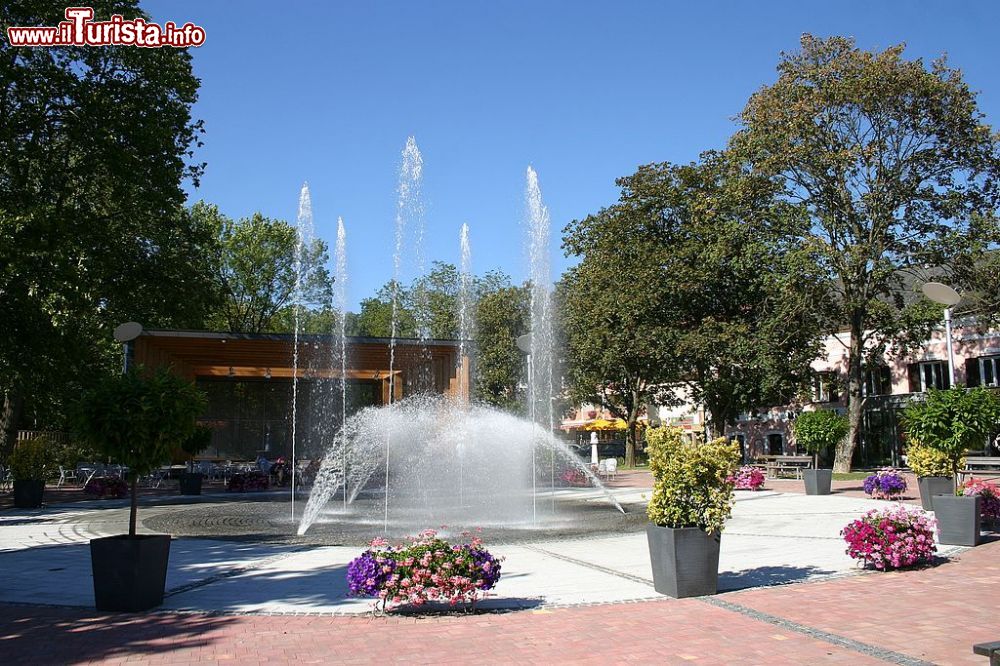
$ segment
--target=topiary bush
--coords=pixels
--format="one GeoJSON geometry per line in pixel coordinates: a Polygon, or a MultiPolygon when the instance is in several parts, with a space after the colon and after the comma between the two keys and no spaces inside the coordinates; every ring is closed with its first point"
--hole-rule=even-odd
{"type": "Polygon", "coordinates": [[[983,387],[969,389],[954,387],[946,390],[930,390],[922,402],[910,404],[904,411],[903,423],[909,437],[944,454],[949,462],[949,475],[955,478],[967,450],[982,449],[987,437],[1000,419],[1000,398],[993,392],[983,387]]]}
{"type": "Polygon", "coordinates": [[[24,481],[45,481],[51,474],[54,467],[49,440],[42,436],[18,444],[11,455],[9,461],[12,474],[15,480],[24,481]]]}
{"type": "MultiPolygon", "coordinates": [[[[951,477],[951,462],[946,454],[934,448],[914,442],[907,447],[907,464],[917,477],[929,476],[944,477],[951,477]]],[[[965,461],[964,456],[959,462],[960,466],[964,467],[965,461]]]]}
{"type": "Polygon", "coordinates": [[[137,368],[126,374],[107,377],[82,395],[75,409],[74,426],[81,441],[96,448],[106,457],[128,468],[132,495],[129,536],[136,535],[137,479],[169,461],[172,450],[187,441],[195,431],[196,419],[206,407],[207,398],[194,384],[162,368],[153,373],[137,368]]]}
{"type": "Polygon", "coordinates": [[[796,440],[796,445],[813,454],[818,465],[818,454],[825,449],[835,445],[849,434],[849,419],[830,410],[819,410],[801,413],[795,420],[792,427],[796,440]]]}
{"type": "Polygon", "coordinates": [[[665,427],[650,429],[647,434],[647,447],[650,468],[654,481],[653,493],[647,508],[648,518],[658,526],[675,528],[698,527],[710,534],[722,531],[734,505],[734,485],[731,479],[738,469],[741,457],[739,445],[722,437],[706,443],[686,441],[680,429],[665,427]]]}

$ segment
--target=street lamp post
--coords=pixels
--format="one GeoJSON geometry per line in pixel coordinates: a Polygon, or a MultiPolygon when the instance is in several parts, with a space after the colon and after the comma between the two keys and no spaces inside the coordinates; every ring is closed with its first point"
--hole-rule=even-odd
{"type": "Polygon", "coordinates": [[[949,372],[950,387],[955,386],[955,377],[954,356],[952,334],[952,317],[953,307],[961,301],[961,295],[953,288],[942,283],[934,282],[927,282],[922,287],[922,292],[929,299],[935,302],[946,306],[944,312],[945,330],[949,372]]]}
{"type": "Polygon", "coordinates": [[[123,352],[123,360],[122,373],[125,374],[129,371],[129,348],[132,341],[142,334],[143,328],[141,324],[129,321],[119,325],[114,329],[113,336],[116,341],[122,344],[123,352]]]}

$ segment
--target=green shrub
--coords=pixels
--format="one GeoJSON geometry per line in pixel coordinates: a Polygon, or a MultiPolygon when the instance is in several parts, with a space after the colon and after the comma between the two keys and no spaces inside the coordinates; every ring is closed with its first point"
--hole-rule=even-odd
{"type": "MultiPolygon", "coordinates": [[[[935,476],[950,477],[952,473],[950,460],[946,454],[936,449],[912,441],[907,448],[907,464],[917,477],[928,476],[935,476]]],[[[964,466],[964,458],[958,462],[960,466],[964,466]]]]}
{"type": "Polygon", "coordinates": [[[652,497],[647,508],[647,515],[654,524],[665,527],[698,527],[711,534],[723,530],[725,521],[731,514],[734,498],[734,485],[728,479],[734,474],[740,464],[740,449],[737,443],[720,438],[707,443],[685,441],[679,428],[651,428],[647,434],[647,450],[654,483],[652,497]]]}
{"type": "Polygon", "coordinates": [[[174,375],[162,368],[150,375],[139,368],[126,374],[109,377],[83,395],[77,406],[74,425],[82,443],[92,445],[113,461],[128,466],[132,488],[132,506],[130,516],[130,535],[135,535],[137,501],[136,496],[137,479],[168,461],[173,449],[184,444],[195,432],[197,418],[206,407],[206,396],[192,383],[174,375]]]}
{"type": "Polygon", "coordinates": [[[212,428],[206,425],[198,424],[190,436],[183,441],[180,448],[189,456],[193,458],[205,450],[210,446],[212,440],[213,432],[212,428]]]}
{"type": "Polygon", "coordinates": [[[950,463],[949,475],[956,475],[966,451],[982,448],[987,437],[1000,419],[1000,398],[994,393],[983,387],[969,389],[954,387],[946,390],[929,390],[924,401],[911,404],[904,410],[903,423],[909,437],[944,454],[950,463]]]}
{"type": "Polygon", "coordinates": [[[23,481],[32,480],[44,480],[53,473],[54,466],[50,448],[51,443],[44,435],[33,439],[19,443],[10,456],[10,468],[14,479],[23,481]]]}
{"type": "Polygon", "coordinates": [[[796,418],[792,426],[797,446],[816,456],[822,451],[832,446],[836,446],[849,433],[849,419],[830,410],[816,410],[818,411],[803,412],[796,418]]]}

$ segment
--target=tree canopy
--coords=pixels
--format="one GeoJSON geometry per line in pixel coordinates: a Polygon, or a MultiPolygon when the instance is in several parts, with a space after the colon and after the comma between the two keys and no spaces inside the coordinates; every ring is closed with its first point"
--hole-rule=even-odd
{"type": "MultiPolygon", "coordinates": [[[[0,454],[17,423],[22,405],[36,414],[60,403],[74,388],[80,375],[108,366],[113,355],[111,330],[127,319],[158,326],[189,326],[201,323],[211,294],[211,271],[202,248],[213,241],[211,231],[183,210],[185,181],[196,184],[204,166],[192,160],[203,127],[190,113],[200,87],[186,50],[119,47],[16,48],[0,39],[0,319],[5,323],[0,329],[0,454]]],[[[0,5],[0,32],[12,25],[53,25],[63,19],[63,5],[37,2],[10,2],[0,5]]],[[[94,2],[97,15],[119,14],[145,16],[135,1],[94,2]]]]}
{"type": "Polygon", "coordinates": [[[742,127],[731,140],[731,149],[751,170],[778,185],[782,199],[802,210],[801,225],[792,233],[812,249],[832,295],[829,318],[850,328],[848,346],[848,394],[851,435],[837,448],[835,469],[847,472],[860,429],[864,355],[888,349],[903,352],[908,343],[925,337],[928,327],[940,319],[940,308],[911,295],[932,269],[960,287],[984,260],[984,252],[998,240],[995,213],[1000,197],[1000,152],[997,135],[988,126],[959,70],[949,67],[944,57],[929,64],[903,58],[903,44],[878,52],[859,49],[851,39],[840,37],[821,39],[804,34],[799,52],[781,54],[777,81],[753,94],[740,117],[742,127]]]}

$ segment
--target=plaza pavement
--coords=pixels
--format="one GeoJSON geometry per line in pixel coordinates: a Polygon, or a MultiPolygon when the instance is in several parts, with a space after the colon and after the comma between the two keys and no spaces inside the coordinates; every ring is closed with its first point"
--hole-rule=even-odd
{"type": "MultiPolygon", "coordinates": [[[[148,663],[213,661],[422,662],[550,663],[554,662],[801,663],[807,660],[906,663],[984,663],[971,654],[971,643],[1000,639],[1000,546],[995,542],[971,550],[943,547],[944,563],[928,569],[888,574],[862,573],[844,553],[838,530],[853,517],[883,503],[842,494],[825,497],[768,491],[741,494],[722,541],[719,595],[696,600],[665,600],[652,590],[645,536],[640,533],[497,546],[492,550],[506,557],[501,583],[484,607],[520,611],[456,616],[370,618],[368,601],[345,597],[344,570],[359,548],[255,544],[209,539],[174,539],[164,610],[140,616],[93,612],[88,538],[121,531],[123,508],[82,502],[40,511],[0,512],[0,650],[0,663],[59,663],[123,659],[148,663]]],[[[627,502],[641,499],[644,489],[622,488],[617,491],[627,502]]],[[[141,510],[140,517],[171,509],[154,504],[141,510]]]]}

